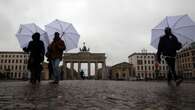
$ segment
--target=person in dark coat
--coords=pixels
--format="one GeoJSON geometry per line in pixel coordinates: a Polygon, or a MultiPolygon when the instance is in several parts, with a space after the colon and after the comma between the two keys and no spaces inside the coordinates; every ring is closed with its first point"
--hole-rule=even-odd
{"type": "Polygon", "coordinates": [[[54,77],[54,81],[51,83],[55,84],[58,84],[60,79],[60,71],[59,64],[62,59],[63,52],[66,48],[64,41],[60,38],[60,34],[57,32],[54,33],[54,38],[52,43],[48,46],[48,51],[49,49],[48,57],[50,60],[52,67],[52,72],[54,77]]]}
{"type": "Polygon", "coordinates": [[[81,69],[80,74],[81,79],[85,80],[84,79],[85,77],[84,76],[84,71],[82,70],[81,69]]]}
{"type": "Polygon", "coordinates": [[[27,47],[23,48],[24,51],[30,53],[30,56],[28,62],[28,69],[30,70],[31,74],[30,82],[33,84],[37,83],[36,82],[36,81],[40,82],[41,78],[42,65],[41,64],[44,60],[44,58],[45,50],[43,41],[40,40],[40,33],[37,33],[37,32],[33,34],[32,37],[32,41],[30,41],[27,47]]]}
{"type": "Polygon", "coordinates": [[[163,35],[160,39],[158,46],[157,57],[156,59],[159,64],[161,61],[161,54],[163,55],[167,64],[169,68],[169,71],[167,76],[168,82],[169,84],[172,79],[176,82],[177,86],[178,85],[183,81],[180,79],[178,80],[175,69],[175,61],[176,53],[177,53],[176,51],[182,48],[182,44],[177,40],[176,36],[172,34],[171,29],[172,28],[166,27],[165,30],[165,35],[163,35]]]}

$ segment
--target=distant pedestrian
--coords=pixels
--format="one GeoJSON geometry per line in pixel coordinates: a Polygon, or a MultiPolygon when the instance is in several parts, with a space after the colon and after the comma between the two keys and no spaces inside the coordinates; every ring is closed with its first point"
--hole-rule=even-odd
{"type": "Polygon", "coordinates": [[[81,79],[85,80],[83,79],[85,79],[84,75],[84,71],[82,70],[81,69],[80,74],[81,79]]]}
{"type": "Polygon", "coordinates": [[[60,71],[59,64],[62,59],[63,52],[66,48],[65,44],[63,40],[61,40],[60,36],[61,35],[57,32],[54,33],[54,38],[52,43],[49,45],[48,50],[49,48],[49,53],[48,53],[50,58],[49,59],[51,63],[52,67],[52,71],[54,78],[54,82],[51,83],[55,84],[58,84],[60,79],[60,75],[61,77],[60,73],[61,73],[60,71]]]}
{"type": "Polygon", "coordinates": [[[26,52],[29,52],[30,54],[30,56],[28,62],[28,69],[30,70],[31,74],[30,81],[32,84],[36,84],[36,82],[37,80],[40,84],[41,76],[42,67],[41,63],[45,60],[44,59],[45,50],[43,41],[40,40],[40,33],[34,33],[32,36],[32,41],[30,41],[27,47],[26,47],[22,49],[26,52]]]}
{"type": "Polygon", "coordinates": [[[178,85],[182,82],[182,79],[178,79],[176,74],[175,67],[175,63],[176,51],[182,48],[182,44],[177,40],[176,36],[172,34],[171,30],[172,29],[168,27],[163,31],[165,31],[165,35],[163,35],[160,39],[158,46],[157,57],[156,59],[159,64],[161,61],[161,53],[165,59],[166,63],[168,64],[169,70],[168,75],[167,73],[168,84],[170,84],[170,81],[173,80],[177,83],[175,84],[178,85]]]}

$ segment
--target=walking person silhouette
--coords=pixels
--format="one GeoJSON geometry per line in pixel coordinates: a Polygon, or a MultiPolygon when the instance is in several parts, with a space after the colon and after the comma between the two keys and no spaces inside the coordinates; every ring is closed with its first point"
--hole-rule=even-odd
{"type": "Polygon", "coordinates": [[[51,70],[53,74],[54,78],[54,81],[50,83],[54,84],[58,84],[60,79],[60,69],[59,64],[62,59],[63,52],[66,48],[64,41],[62,40],[59,33],[57,32],[55,32],[54,35],[53,42],[48,46],[48,50],[49,50],[47,54],[47,58],[48,57],[51,64],[52,70],[51,70]]]}
{"type": "Polygon", "coordinates": [[[27,47],[23,48],[24,51],[31,54],[30,55],[28,62],[28,69],[30,70],[31,74],[30,81],[32,84],[36,84],[36,82],[37,80],[40,84],[41,76],[42,67],[41,63],[45,60],[44,59],[45,50],[43,41],[40,40],[40,33],[37,32],[33,34],[32,37],[32,41],[30,41],[27,47]]]}
{"type": "Polygon", "coordinates": [[[176,51],[182,48],[182,44],[178,41],[176,36],[172,34],[171,28],[167,27],[166,27],[164,31],[165,32],[165,36],[164,34],[160,39],[158,46],[158,50],[156,56],[156,60],[159,64],[161,61],[161,53],[163,56],[164,57],[169,69],[167,76],[168,84],[170,84],[171,80],[174,80],[175,81],[177,86],[182,82],[182,79],[178,79],[177,74],[176,76],[175,65],[175,61],[177,52],[176,51]]]}

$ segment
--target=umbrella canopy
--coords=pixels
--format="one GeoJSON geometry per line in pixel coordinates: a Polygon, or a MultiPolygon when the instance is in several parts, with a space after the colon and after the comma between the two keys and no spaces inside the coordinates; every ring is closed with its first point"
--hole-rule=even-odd
{"type": "Polygon", "coordinates": [[[183,45],[189,44],[190,43],[194,41],[195,39],[195,25],[194,21],[192,21],[188,15],[181,15],[179,16],[168,16],[163,19],[160,23],[161,24],[159,24],[152,29],[151,45],[155,48],[158,48],[158,44],[161,36],[165,35],[164,30],[166,27],[170,27],[172,31],[172,32],[183,45]]]}
{"type": "Polygon", "coordinates": [[[32,35],[37,32],[40,33],[40,41],[41,39],[44,43],[45,49],[47,48],[49,41],[47,35],[47,33],[42,29],[35,24],[34,23],[30,23],[28,24],[21,24],[17,33],[16,36],[19,42],[21,48],[27,47],[29,42],[32,40],[32,35]]]}
{"type": "Polygon", "coordinates": [[[54,33],[56,32],[60,33],[60,35],[62,39],[65,43],[66,47],[66,51],[73,49],[78,47],[78,44],[80,36],[76,30],[71,23],[64,22],[56,19],[57,20],[55,20],[52,22],[46,25],[45,24],[45,29],[47,33],[49,38],[49,42],[51,43],[52,42],[54,37],[54,33]]]}

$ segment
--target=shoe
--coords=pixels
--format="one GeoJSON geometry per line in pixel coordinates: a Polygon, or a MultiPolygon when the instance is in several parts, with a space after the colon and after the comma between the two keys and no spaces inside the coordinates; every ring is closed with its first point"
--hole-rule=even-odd
{"type": "Polygon", "coordinates": [[[176,81],[176,86],[178,86],[184,81],[181,79],[177,80],[176,81]]]}

